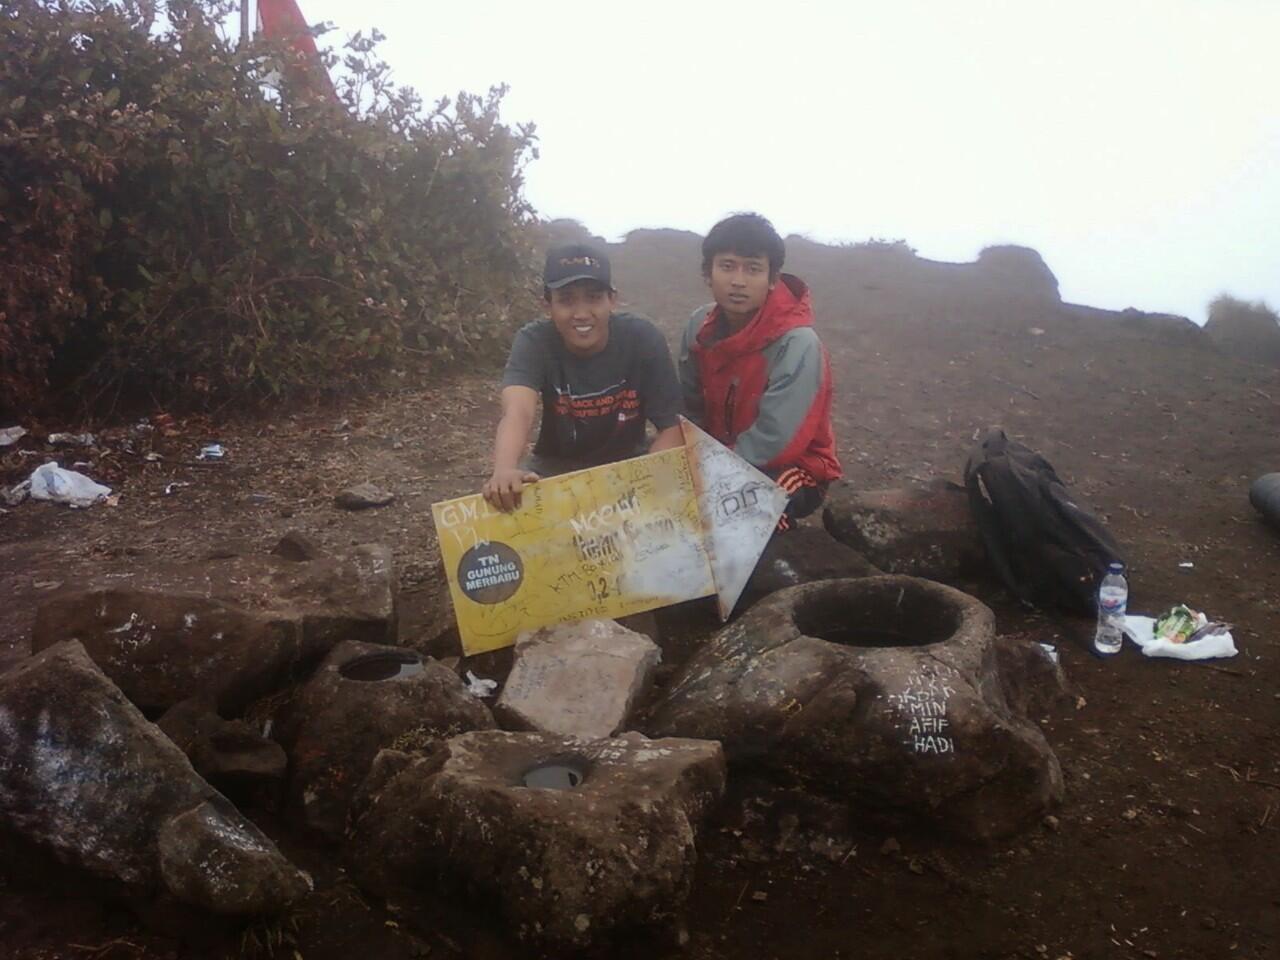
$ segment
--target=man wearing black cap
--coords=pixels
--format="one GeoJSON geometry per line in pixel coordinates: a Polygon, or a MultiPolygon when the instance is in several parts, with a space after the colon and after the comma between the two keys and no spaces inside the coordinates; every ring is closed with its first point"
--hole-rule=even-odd
{"type": "Polygon", "coordinates": [[[545,319],[530,322],[517,333],[503,377],[501,397],[502,413],[495,440],[493,473],[483,487],[483,496],[494,506],[508,511],[519,505],[523,484],[548,476],[625,459],[645,453],[645,421],[652,422],[658,432],[650,452],[682,445],[678,417],[681,407],[680,387],[665,338],[649,320],[629,313],[614,313],[617,299],[606,254],[590,245],[572,244],[549,250],[544,271],[545,319]],[[542,423],[532,456],[521,463],[541,395],[542,423]]]}

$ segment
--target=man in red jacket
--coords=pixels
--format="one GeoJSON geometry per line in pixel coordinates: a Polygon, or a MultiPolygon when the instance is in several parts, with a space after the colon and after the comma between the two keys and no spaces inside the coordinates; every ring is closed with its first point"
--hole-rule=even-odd
{"type": "Polygon", "coordinates": [[[702,244],[703,274],[716,301],[693,312],[681,342],[679,370],[687,413],[703,429],[778,482],[789,493],[789,503],[778,529],[785,530],[820,506],[829,483],[842,475],[830,418],[832,382],[828,355],[813,328],[809,290],[799,278],[781,272],[785,254],[784,242],[768,220],[758,214],[744,212],[716,223],[702,244]]]}

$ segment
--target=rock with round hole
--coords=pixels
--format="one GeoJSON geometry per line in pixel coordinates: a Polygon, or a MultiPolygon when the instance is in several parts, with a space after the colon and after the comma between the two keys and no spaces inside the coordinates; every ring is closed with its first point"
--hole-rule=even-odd
{"type": "Polygon", "coordinates": [[[584,947],[631,927],[674,919],[686,899],[695,870],[698,829],[724,792],[725,768],[721,747],[713,742],[678,739],[649,740],[637,734],[590,742],[544,733],[489,731],[456,736],[427,756],[412,757],[392,751],[380,753],[357,811],[345,857],[359,884],[387,899],[456,897],[501,915],[516,935],[561,946],[584,947]]]}
{"type": "Polygon", "coordinates": [[[1005,697],[991,611],[975,598],[935,582],[899,575],[801,585],[772,595],[714,637],[680,672],[641,728],[653,736],[680,736],[720,740],[731,764],[754,765],[792,777],[813,789],[889,816],[905,813],[959,835],[982,840],[1006,835],[1038,820],[1062,795],[1061,767],[1039,728],[1009,707],[1005,697]]]}
{"type": "Polygon", "coordinates": [[[334,648],[288,710],[278,733],[290,756],[289,803],[307,827],[334,840],[342,835],[346,825],[348,805],[378,752],[384,748],[423,749],[461,732],[494,728],[494,720],[488,708],[473,696],[454,672],[433,659],[404,648],[348,641],[334,648]]]}

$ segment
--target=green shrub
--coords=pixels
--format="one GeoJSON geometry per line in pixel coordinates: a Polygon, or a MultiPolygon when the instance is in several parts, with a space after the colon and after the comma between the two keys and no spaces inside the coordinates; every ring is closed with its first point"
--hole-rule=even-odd
{"type": "Polygon", "coordinates": [[[1210,302],[1208,309],[1208,320],[1217,324],[1232,323],[1255,326],[1264,330],[1280,325],[1280,316],[1263,301],[1250,302],[1236,298],[1228,294],[1222,293],[1210,302]]]}
{"type": "Polygon", "coordinates": [[[87,404],[120,395],[180,406],[315,395],[374,385],[405,364],[487,356],[505,347],[513,317],[534,308],[537,288],[531,269],[531,211],[521,195],[523,166],[534,153],[532,127],[508,127],[497,120],[503,89],[424,107],[414,92],[394,87],[376,53],[377,36],[348,41],[337,99],[309,81],[284,49],[256,40],[240,50],[221,33],[232,4],[216,0],[160,3],[165,31],[149,29],[151,14],[131,3],[7,0],[0,7],[0,406],[30,405],[73,395],[87,404]]]}
{"type": "Polygon", "coordinates": [[[1246,362],[1271,366],[1280,365],[1280,316],[1263,301],[1250,302],[1236,298],[1224,293],[1215,298],[1209,305],[1205,333],[1223,353],[1246,362]]]}

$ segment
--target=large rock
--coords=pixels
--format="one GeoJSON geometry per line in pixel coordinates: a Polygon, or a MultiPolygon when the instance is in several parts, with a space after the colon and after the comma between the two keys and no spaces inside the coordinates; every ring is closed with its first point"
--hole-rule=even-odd
{"type": "Polygon", "coordinates": [[[379,544],[366,544],[355,547],[349,555],[334,557],[319,557],[308,562],[289,562],[269,565],[274,607],[299,611],[302,617],[304,657],[312,662],[324,656],[337,642],[348,640],[374,643],[395,644],[398,639],[398,613],[397,580],[390,548],[379,544]]]}
{"type": "Polygon", "coordinates": [[[302,675],[340,641],[395,642],[398,630],[396,583],[389,549],[379,545],[361,545],[345,556],[292,560],[279,555],[242,555],[234,551],[218,551],[218,557],[195,566],[143,567],[105,574],[103,581],[68,590],[44,600],[38,607],[31,645],[35,651],[68,639],[77,639],[126,694],[144,709],[162,711],[190,697],[213,693],[223,714],[231,715],[256,698],[302,675]]]}
{"type": "Polygon", "coordinates": [[[250,915],[278,913],[306,894],[311,884],[260,831],[195,773],[184,754],[137,710],[75,642],[63,642],[34,655],[0,677],[0,826],[68,865],[121,886],[130,894],[145,896],[159,893],[215,914],[250,915]]]}
{"type": "Polygon", "coordinates": [[[1076,695],[1067,679],[1056,647],[1048,647],[1034,639],[1019,635],[997,635],[995,642],[998,673],[1006,703],[1015,714],[1039,718],[1072,704],[1076,695]]]}
{"type": "Polygon", "coordinates": [[[687,896],[696,861],[695,838],[700,823],[722,795],[725,782],[724,760],[718,744],[685,740],[649,741],[638,735],[589,743],[551,735],[494,731],[456,736],[430,757],[380,756],[346,856],[360,883],[384,896],[426,884],[426,893],[489,899],[519,935],[582,946],[612,930],[655,921],[674,914],[687,896]],[[565,790],[525,784],[558,781],[565,790]]]}
{"type": "Polygon", "coordinates": [[[884,573],[855,549],[833,538],[824,528],[802,524],[784,533],[775,533],[768,542],[744,590],[737,608],[741,610],[767,595],[792,586],[825,580],[854,578],[878,575],[884,573]]]}
{"type": "Polygon", "coordinates": [[[1251,504],[1267,522],[1280,531],[1280,472],[1261,475],[1250,485],[1249,498],[1251,504]]]}
{"type": "Polygon", "coordinates": [[[283,684],[302,661],[301,625],[297,618],[285,618],[259,613],[189,593],[168,593],[122,588],[69,592],[45,601],[38,607],[32,645],[35,652],[67,640],[77,640],[105,673],[142,709],[160,711],[202,693],[211,696],[223,711],[235,712],[255,698],[283,684]]]}
{"type": "Polygon", "coordinates": [[[994,290],[1008,299],[1037,301],[1046,304],[1056,304],[1060,302],[1059,283],[1037,250],[1015,245],[994,245],[980,251],[976,265],[978,276],[992,285],[994,290]]]}
{"type": "Polygon", "coordinates": [[[295,700],[279,733],[291,760],[289,799],[308,827],[330,838],[340,837],[345,830],[349,803],[378,752],[384,748],[427,749],[437,742],[466,731],[490,729],[495,725],[489,709],[472,695],[454,672],[433,659],[403,648],[348,642],[336,646],[295,700]]]}
{"type": "Polygon", "coordinates": [[[986,569],[984,548],[963,487],[944,481],[936,481],[926,486],[896,490],[859,491],[844,483],[836,484],[829,493],[823,515],[824,526],[833,537],[857,551],[883,571],[950,582],[986,569]]]}
{"type": "Polygon", "coordinates": [[[543,628],[521,636],[516,646],[514,662],[495,708],[496,716],[509,728],[565,735],[585,739],[604,739],[624,729],[634,707],[648,687],[661,656],[660,648],[648,637],[608,620],[588,620],[543,628]]]}
{"type": "Polygon", "coordinates": [[[650,734],[720,740],[731,763],[755,764],[793,777],[819,791],[888,813],[903,811],[964,836],[983,839],[1008,834],[1035,820],[1062,795],[1059,763],[1036,725],[1011,711],[1004,696],[990,610],[974,598],[937,583],[905,577],[887,576],[800,586],[772,595],[716,636],[688,662],[642,728],[650,734]]]}

